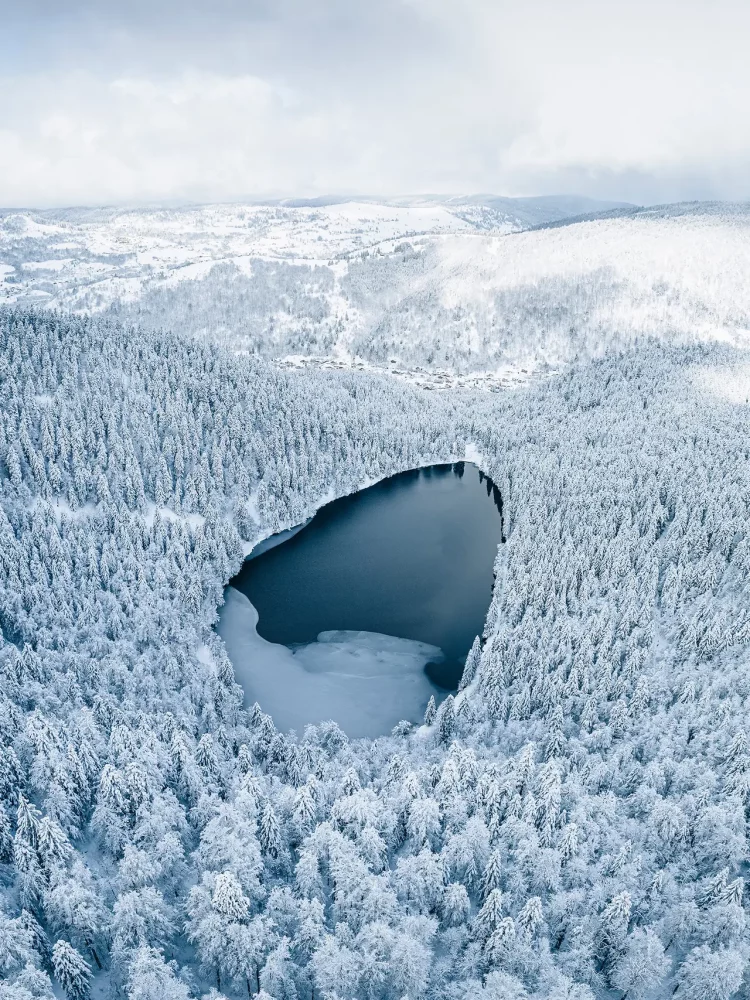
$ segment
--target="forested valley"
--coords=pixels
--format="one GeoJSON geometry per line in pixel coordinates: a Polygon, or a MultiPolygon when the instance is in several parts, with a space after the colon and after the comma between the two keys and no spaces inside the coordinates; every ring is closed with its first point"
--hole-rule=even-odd
{"type": "Polygon", "coordinates": [[[745,885],[750,779],[748,646],[750,642],[749,421],[744,391],[722,396],[715,387],[746,372],[743,353],[728,347],[642,342],[515,391],[428,393],[375,376],[279,369],[198,341],[94,319],[6,309],[0,322],[0,999],[53,998],[328,1000],[648,1000],[721,1000],[749,994],[745,885]],[[464,458],[468,449],[502,492],[507,540],[497,551],[495,586],[484,630],[468,657],[460,688],[418,727],[403,723],[381,740],[350,740],[334,722],[281,733],[262,705],[246,706],[214,626],[224,587],[254,540],[304,520],[326,500],[398,471],[464,458]]]}

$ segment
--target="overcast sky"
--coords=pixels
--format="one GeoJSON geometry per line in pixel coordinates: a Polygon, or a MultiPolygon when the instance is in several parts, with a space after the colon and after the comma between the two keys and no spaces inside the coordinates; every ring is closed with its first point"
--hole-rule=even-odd
{"type": "Polygon", "coordinates": [[[310,0],[0,0],[0,206],[232,200],[262,196],[494,192],[500,194],[574,193],[646,203],[692,198],[750,199],[750,2],[744,0],[310,0]]]}

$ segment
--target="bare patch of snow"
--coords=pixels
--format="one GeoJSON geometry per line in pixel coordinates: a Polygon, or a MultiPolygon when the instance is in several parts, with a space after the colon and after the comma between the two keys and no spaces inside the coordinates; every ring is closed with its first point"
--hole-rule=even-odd
{"type": "MultiPolygon", "coordinates": [[[[204,516],[198,513],[181,514],[168,507],[159,507],[158,511],[161,519],[176,522],[180,521],[189,525],[193,528],[202,526],[205,522],[204,516]]],[[[155,504],[149,502],[143,517],[147,527],[152,527],[156,516],[157,508],[155,504]]]]}

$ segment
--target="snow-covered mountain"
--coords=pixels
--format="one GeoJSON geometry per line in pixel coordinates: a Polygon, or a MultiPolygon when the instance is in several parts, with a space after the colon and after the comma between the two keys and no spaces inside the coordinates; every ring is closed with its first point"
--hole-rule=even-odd
{"type": "Polygon", "coordinates": [[[214,264],[232,262],[242,269],[248,259],[312,263],[323,263],[380,245],[389,240],[440,233],[485,231],[508,232],[606,207],[587,198],[511,199],[479,196],[468,198],[433,198],[392,202],[327,200],[241,205],[200,206],[171,209],[72,209],[57,211],[0,211],[0,272],[3,278],[2,299],[15,302],[35,301],[81,309],[85,304],[99,309],[121,297],[130,299],[155,280],[204,277],[214,264]]]}
{"type": "Polygon", "coordinates": [[[747,473],[750,377],[746,351],[710,340],[744,343],[748,328],[749,211],[720,205],[620,212],[507,232],[481,232],[448,204],[422,206],[422,231],[401,231],[417,211],[397,205],[258,206],[243,229],[241,209],[5,216],[5,297],[112,313],[172,332],[22,307],[0,314],[0,1000],[55,1000],[50,973],[71,998],[336,998],[362,1000],[577,1000],[739,997],[750,954],[747,896],[750,672],[750,494],[747,473]],[[293,729],[238,659],[277,675],[280,663],[213,630],[226,585],[257,540],[306,521],[323,503],[393,473],[470,456],[502,492],[505,540],[494,553],[495,581],[481,638],[468,654],[460,691],[375,740],[350,739],[336,719],[293,729]],[[481,367],[516,371],[571,361],[594,353],[513,392],[421,392],[387,378],[320,372],[315,367],[404,367],[435,384],[480,384],[481,367]],[[249,352],[278,358],[293,348],[308,359],[271,364],[249,352]]]}
{"type": "MultiPolygon", "coordinates": [[[[304,334],[305,319],[316,324],[316,336],[349,312],[359,314],[342,282],[351,266],[371,254],[398,262],[408,240],[423,248],[427,238],[452,234],[507,233],[610,206],[579,197],[510,199],[486,196],[432,197],[384,202],[365,199],[187,207],[172,209],[82,209],[0,212],[0,304],[30,304],[81,311],[124,309],[147,313],[151,322],[160,322],[160,299],[187,280],[200,283],[196,292],[179,289],[176,298],[202,298],[217,318],[200,319],[207,333],[224,332],[247,339],[242,317],[249,319],[254,337],[253,318],[262,314],[264,327],[274,327],[273,315],[286,314],[287,335],[304,334]],[[222,307],[211,301],[216,294],[227,300],[222,307]]],[[[408,267],[399,276],[401,284],[410,277],[408,267]]],[[[204,332],[191,323],[189,332],[204,332]]]]}
{"type": "Polygon", "coordinates": [[[73,209],[42,211],[0,210],[0,273],[3,277],[2,299],[19,303],[28,299],[81,308],[81,295],[99,309],[119,296],[128,297],[154,278],[179,278],[202,276],[216,263],[234,261],[241,265],[246,258],[322,263],[393,240],[427,234],[486,231],[505,233],[617,206],[580,197],[500,198],[494,196],[430,197],[389,201],[328,199],[237,205],[193,206],[168,209],[73,209]]]}
{"type": "Polygon", "coordinates": [[[420,364],[466,370],[512,365],[534,368],[544,363],[555,366],[579,356],[594,356],[649,336],[679,341],[716,340],[745,345],[750,331],[750,211],[747,206],[690,205],[605,215],[505,235],[455,235],[430,237],[409,252],[392,253],[383,260],[351,261],[343,284],[351,291],[348,298],[359,311],[357,323],[346,325],[344,346],[352,353],[379,363],[393,356],[402,364],[420,364]]]}
{"type": "Polygon", "coordinates": [[[465,371],[527,370],[564,363],[577,355],[592,356],[652,335],[681,341],[720,340],[743,344],[750,326],[750,291],[746,281],[750,260],[750,214],[744,206],[690,205],[658,209],[611,213],[552,226],[502,234],[460,230],[383,241],[365,250],[342,254],[337,260],[315,265],[244,258],[216,266],[197,281],[177,283],[173,277],[148,281],[138,297],[111,307],[126,318],[152,326],[169,326],[267,356],[316,355],[346,360],[358,357],[371,364],[465,371]]]}
{"type": "Polygon", "coordinates": [[[302,364],[329,364],[428,370],[433,373],[519,373],[560,366],[576,356],[593,356],[650,337],[745,344],[750,328],[750,207],[697,203],[650,209],[617,208],[591,213],[602,206],[579,199],[504,199],[476,197],[383,203],[369,201],[202,207],[173,210],[111,210],[5,214],[0,221],[0,300],[110,313],[148,327],[162,327],[224,343],[233,349],[302,364]],[[560,219],[579,209],[577,218],[560,219]]]}

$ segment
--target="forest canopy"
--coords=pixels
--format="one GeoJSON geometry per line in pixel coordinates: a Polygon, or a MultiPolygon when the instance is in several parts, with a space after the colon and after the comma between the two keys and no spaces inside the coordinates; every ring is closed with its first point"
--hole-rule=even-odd
{"type": "Polygon", "coordinates": [[[750,778],[747,649],[750,639],[748,409],[741,394],[725,399],[710,388],[744,362],[728,347],[641,343],[516,391],[495,394],[429,393],[368,375],[281,371],[261,359],[233,356],[205,343],[106,321],[18,310],[0,314],[0,999],[52,998],[54,985],[74,1000],[99,993],[139,1000],[256,996],[266,1000],[427,1000],[589,1000],[600,996],[727,1000],[743,987],[748,953],[744,882],[750,778]],[[503,494],[507,541],[496,554],[496,581],[483,635],[470,654],[460,690],[416,728],[402,726],[379,740],[350,740],[333,722],[282,733],[260,704],[247,709],[214,626],[224,587],[256,539],[306,519],[324,500],[401,470],[464,457],[468,446],[503,494]]]}

